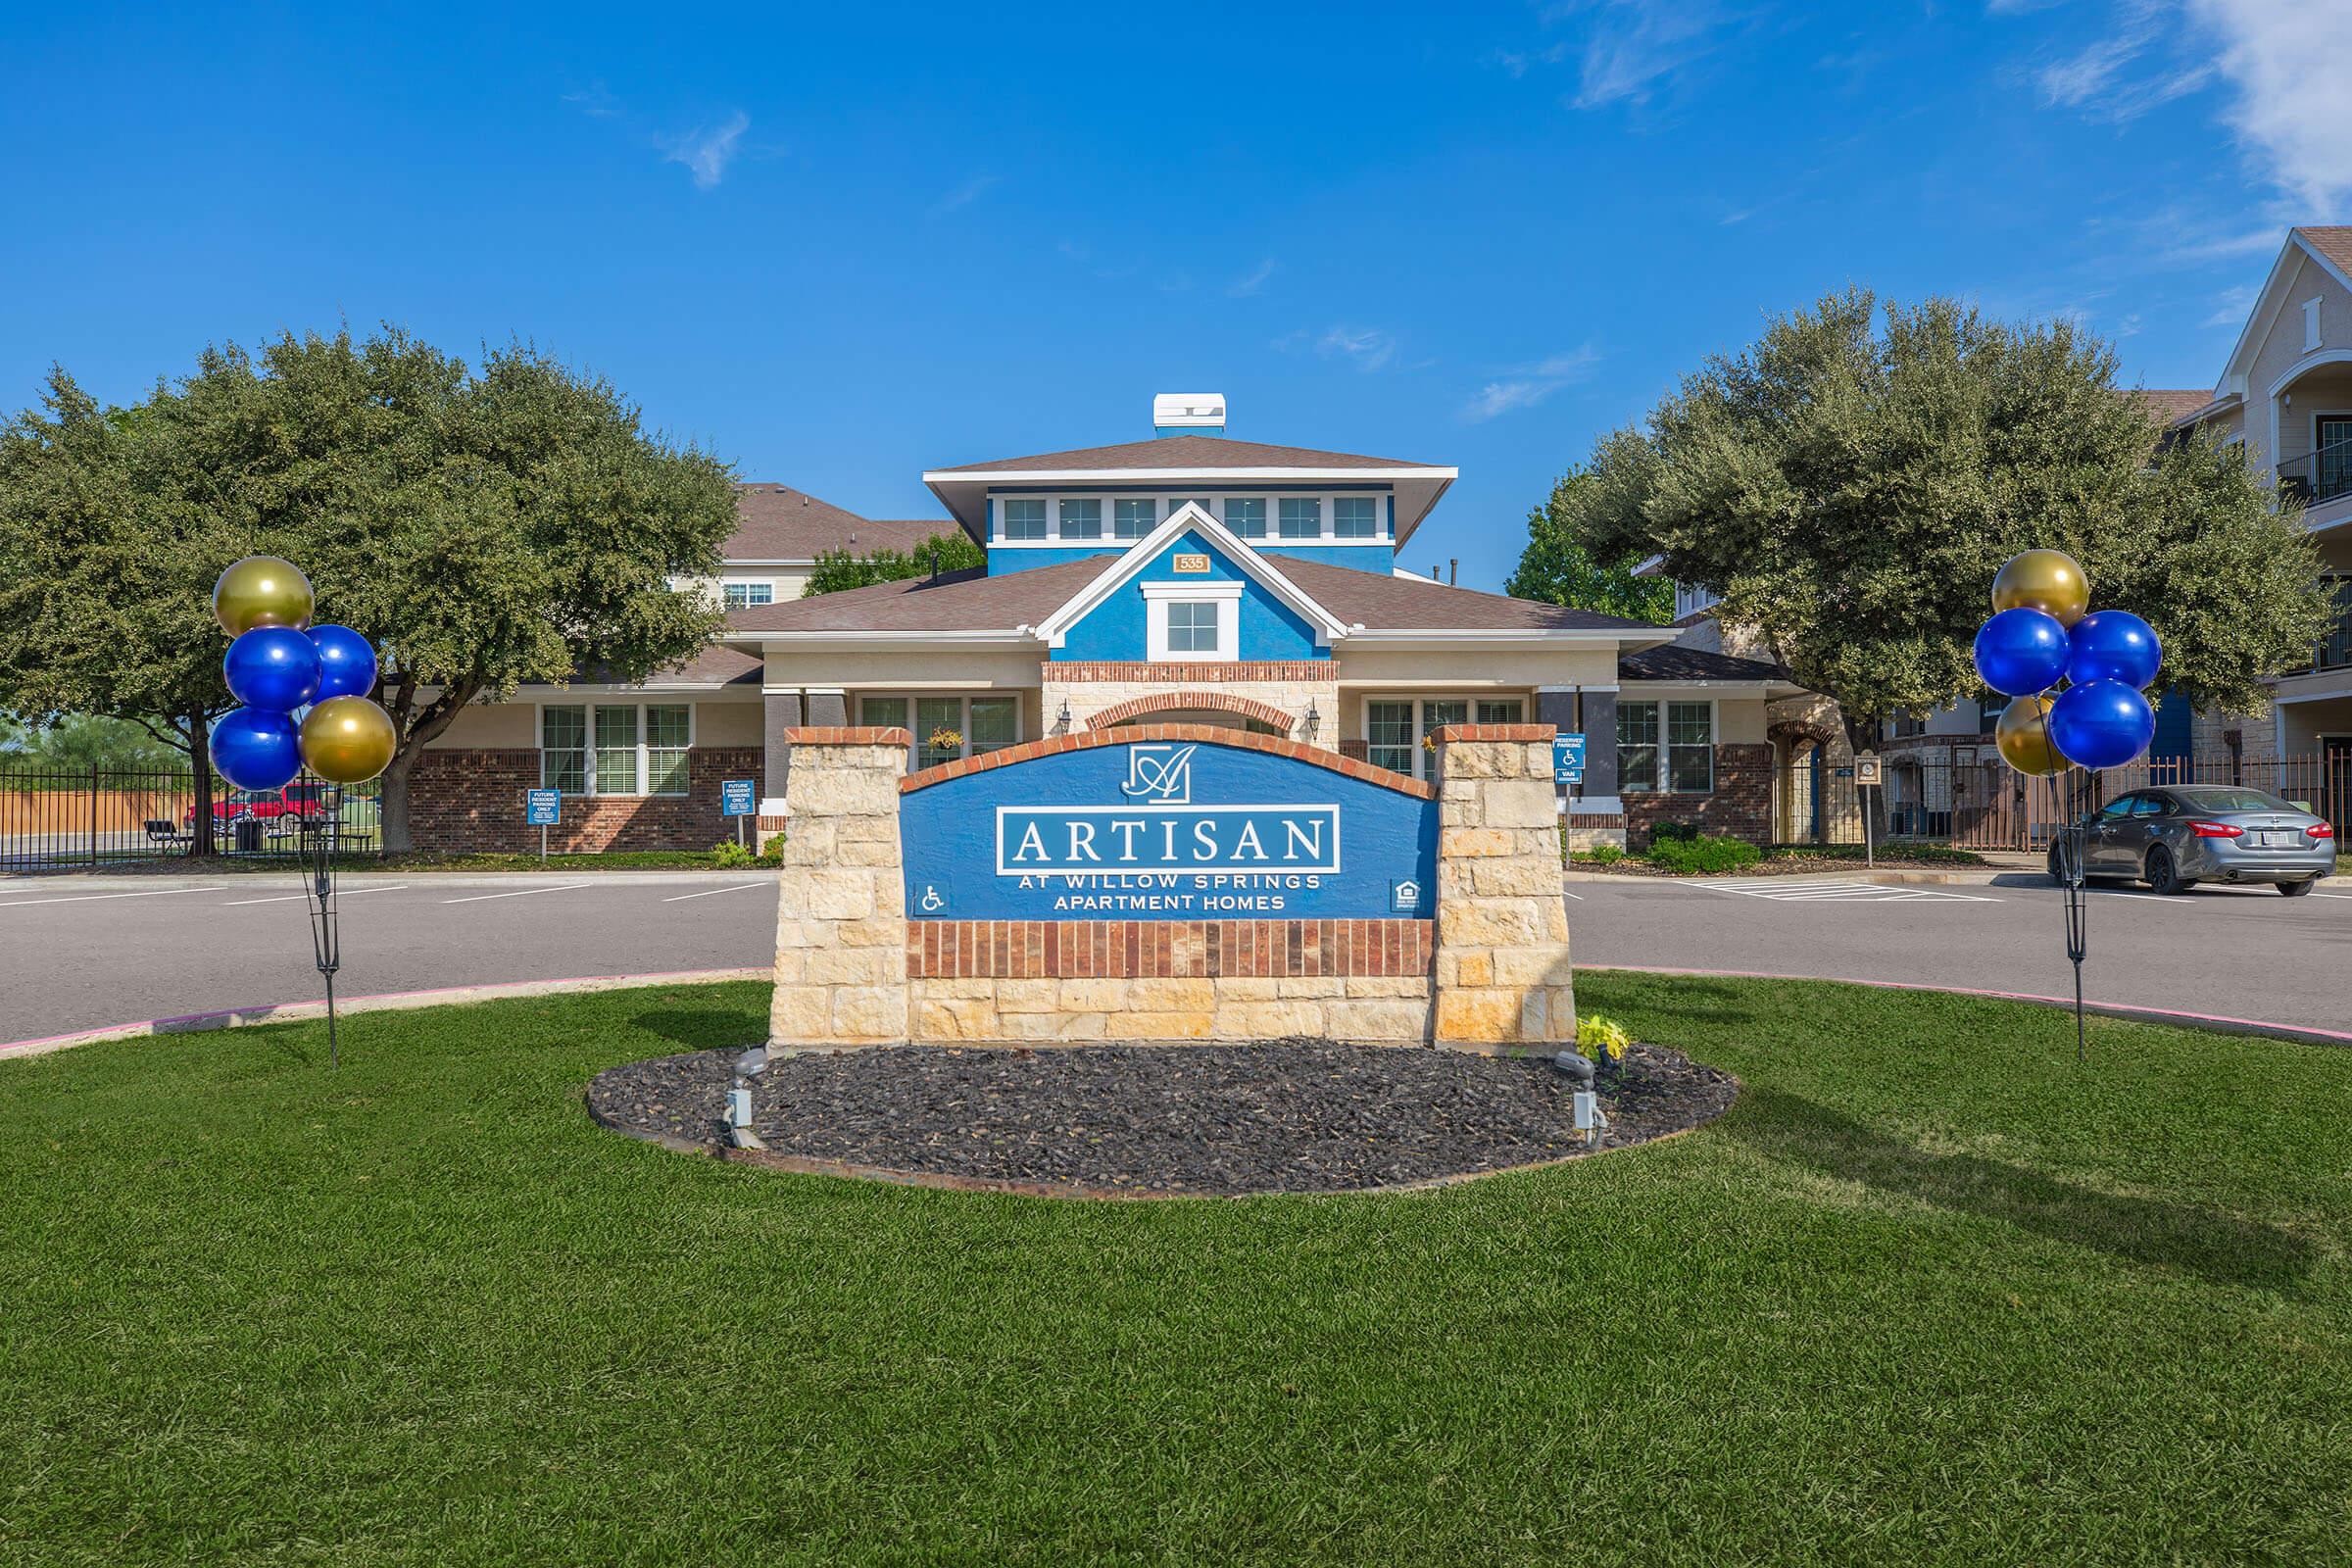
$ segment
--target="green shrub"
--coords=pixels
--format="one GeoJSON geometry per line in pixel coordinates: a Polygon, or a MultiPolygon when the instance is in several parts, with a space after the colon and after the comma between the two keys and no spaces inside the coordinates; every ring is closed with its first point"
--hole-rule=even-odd
{"type": "Polygon", "coordinates": [[[1602,1014],[1592,1013],[1579,1016],[1576,1029],[1576,1045],[1579,1053],[1597,1064],[1606,1059],[1621,1060],[1632,1041],[1629,1033],[1622,1025],[1602,1014]]]}
{"type": "Polygon", "coordinates": [[[1749,842],[1725,836],[1697,835],[1690,837],[1656,837],[1645,854],[1645,860],[1661,869],[1681,873],[1716,873],[1740,870],[1754,864],[1761,858],[1761,852],[1749,842]]]}
{"type": "Polygon", "coordinates": [[[711,854],[711,864],[719,868],[735,868],[749,866],[755,863],[755,858],[751,852],[742,845],[729,839],[714,845],[711,854]]]}
{"type": "Polygon", "coordinates": [[[1589,850],[1573,852],[1571,858],[1577,861],[1604,865],[1613,865],[1627,858],[1626,852],[1620,847],[1610,844],[1599,844],[1589,850]]]}

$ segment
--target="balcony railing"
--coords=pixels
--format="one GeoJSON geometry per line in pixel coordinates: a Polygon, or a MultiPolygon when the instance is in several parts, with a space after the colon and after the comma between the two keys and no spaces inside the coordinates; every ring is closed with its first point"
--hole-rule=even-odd
{"type": "Polygon", "coordinates": [[[2278,463],[2276,466],[2278,487],[2306,507],[2322,504],[2352,493],[2352,439],[2328,444],[2303,456],[2278,463]]]}

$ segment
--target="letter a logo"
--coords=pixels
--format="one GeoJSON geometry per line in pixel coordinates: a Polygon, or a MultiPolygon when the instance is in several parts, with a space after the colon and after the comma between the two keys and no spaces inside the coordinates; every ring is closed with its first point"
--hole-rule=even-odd
{"type": "Polygon", "coordinates": [[[1137,744],[1128,749],[1128,779],[1121,792],[1128,797],[1169,804],[1190,804],[1190,762],[1196,746],[1137,744]]]}

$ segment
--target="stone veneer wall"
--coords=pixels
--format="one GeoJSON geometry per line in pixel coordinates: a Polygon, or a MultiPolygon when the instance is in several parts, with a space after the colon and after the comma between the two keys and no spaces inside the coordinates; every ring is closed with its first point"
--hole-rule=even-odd
{"type": "Polygon", "coordinates": [[[1771,843],[1774,754],[1770,743],[1717,745],[1713,792],[1706,794],[1629,791],[1622,794],[1627,846],[1636,851],[1647,848],[1655,825],[1662,822],[1689,823],[1704,833],[1737,837],[1761,846],[1771,843]]]}
{"type": "MultiPolygon", "coordinates": [[[[524,823],[524,794],[540,784],[541,754],[536,750],[426,749],[419,754],[410,784],[412,835],[419,850],[438,853],[536,853],[540,830],[524,823]]],[[[721,840],[735,838],[734,822],[721,813],[720,781],[759,776],[761,754],[757,748],[697,748],[688,753],[689,791],[682,797],[564,797],[561,825],[549,830],[549,851],[563,853],[645,850],[707,851],[721,840]]]]}
{"type": "Polygon", "coordinates": [[[1440,818],[1432,1034],[1437,1043],[1448,1045],[1548,1047],[1574,1041],[1575,1011],[1551,751],[1555,727],[1549,724],[1460,724],[1436,730],[1440,818]]]}
{"type": "Polygon", "coordinates": [[[1041,710],[1049,727],[1057,725],[1062,708],[1068,706],[1071,731],[1085,731],[1093,718],[1113,709],[1134,710],[1135,705],[1167,699],[1170,710],[1188,707],[1181,699],[1188,690],[1219,693],[1277,710],[1288,718],[1285,735],[1329,749],[1337,744],[1339,723],[1338,663],[1331,661],[1249,662],[1193,664],[1164,662],[1069,661],[1044,662],[1041,710]],[[1316,735],[1305,735],[1300,727],[1311,705],[1319,716],[1316,735]]]}
{"type": "Polygon", "coordinates": [[[781,1047],[842,1047],[903,1042],[908,1038],[908,998],[905,972],[906,919],[898,795],[911,734],[902,727],[792,727],[785,737],[794,750],[786,794],[793,825],[782,841],[770,1039],[781,1047]]]}

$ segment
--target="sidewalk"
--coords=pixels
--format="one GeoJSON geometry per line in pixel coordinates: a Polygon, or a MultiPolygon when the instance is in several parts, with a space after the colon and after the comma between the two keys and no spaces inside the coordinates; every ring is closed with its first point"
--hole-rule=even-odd
{"type": "MultiPolygon", "coordinates": [[[[2046,881],[2047,858],[2039,852],[1983,851],[1984,865],[1943,867],[1892,866],[1813,871],[1744,872],[1720,873],[1713,876],[1671,876],[1568,867],[1563,879],[1573,882],[1604,882],[1627,885],[1647,881],[1699,881],[1769,877],[1776,881],[1863,881],[1886,885],[1983,885],[2003,877],[2029,876],[2046,881]]],[[[2330,891],[2352,890],[2352,873],[2341,869],[2322,880],[2320,886],[2330,891]]]]}

